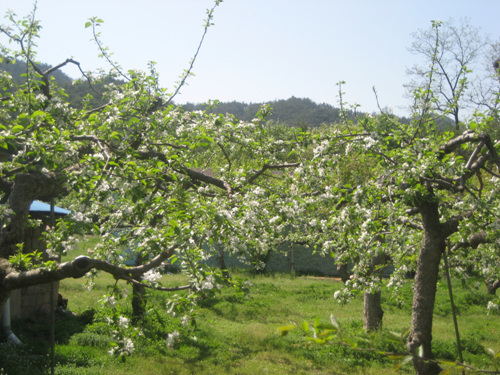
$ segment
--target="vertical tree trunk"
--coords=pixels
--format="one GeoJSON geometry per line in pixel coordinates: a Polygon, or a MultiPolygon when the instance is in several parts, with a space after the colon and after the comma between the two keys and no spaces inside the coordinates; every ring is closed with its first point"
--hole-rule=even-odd
{"type": "Polygon", "coordinates": [[[348,267],[346,264],[339,264],[341,265],[337,265],[337,270],[343,283],[345,284],[349,279],[350,277],[348,267]]]}
{"type": "MultiPolygon", "coordinates": [[[[145,286],[141,285],[133,284],[132,289],[133,294],[132,297],[132,324],[135,325],[143,318],[146,310],[145,286]]],[[[138,266],[143,263],[143,257],[139,253],[137,257],[134,265],[138,266]]],[[[136,281],[141,281],[140,279],[136,281]]]]}
{"type": "MultiPolygon", "coordinates": [[[[384,312],[381,305],[381,290],[370,293],[365,291],[364,295],[364,322],[363,320],[364,329],[370,331],[375,331],[381,329],[382,325],[384,312]]],[[[382,278],[387,258],[384,254],[380,254],[373,257],[370,267],[370,272],[373,276],[382,278]]]]}
{"type": "Polygon", "coordinates": [[[407,345],[409,351],[415,355],[413,362],[416,375],[430,375],[439,374],[441,368],[435,363],[427,362],[421,359],[429,360],[433,359],[432,346],[432,332],[433,314],[437,284],[439,273],[439,267],[441,256],[445,250],[445,240],[439,219],[438,203],[434,202],[427,202],[420,207],[424,230],[423,243],[417,259],[417,265],[414,286],[414,295],[412,309],[411,329],[407,345]]]}
{"type": "Polygon", "coordinates": [[[224,256],[224,252],[221,246],[219,245],[218,244],[217,254],[217,258],[219,267],[222,271],[223,275],[225,279],[229,279],[230,277],[230,275],[226,265],[224,256]]]}
{"type": "Polygon", "coordinates": [[[372,293],[366,292],[364,294],[364,322],[363,320],[364,329],[370,331],[375,331],[381,329],[382,325],[384,312],[381,306],[381,290],[372,293]]]}

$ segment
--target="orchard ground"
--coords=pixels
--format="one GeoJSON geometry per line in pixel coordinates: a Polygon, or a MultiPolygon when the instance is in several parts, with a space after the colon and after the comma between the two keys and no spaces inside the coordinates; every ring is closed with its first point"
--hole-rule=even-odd
{"type": "MultiPolygon", "coordinates": [[[[101,302],[115,282],[111,276],[102,272],[96,277],[94,287],[90,292],[80,279],[67,279],[61,282],[60,293],[69,300],[68,309],[74,313],[56,319],[56,374],[247,374],[388,374],[394,372],[392,361],[383,355],[355,350],[339,345],[319,345],[311,343],[297,330],[284,337],[279,337],[278,328],[291,322],[314,321],[316,317],[327,322],[332,313],[346,334],[353,337],[362,333],[363,301],[361,295],[342,307],[332,296],[342,285],[337,279],[283,274],[254,275],[232,269],[232,275],[247,279],[252,285],[247,296],[226,288],[214,298],[203,301],[194,309],[196,325],[182,326],[179,317],[173,318],[166,312],[167,292],[150,291],[148,307],[152,307],[141,324],[142,333],[138,334],[134,350],[130,356],[117,357],[108,354],[116,339],[101,312],[109,307],[101,302]]],[[[458,281],[453,284],[465,361],[477,368],[493,370],[493,358],[487,353],[490,347],[496,354],[500,349],[500,324],[498,315],[487,315],[488,298],[484,284],[472,278],[464,285],[458,281]]],[[[4,343],[0,344],[0,360],[5,374],[49,374],[48,346],[49,328],[47,322],[30,319],[25,321],[13,321],[13,330],[26,345],[16,348],[4,343]]],[[[410,323],[412,290],[409,282],[399,296],[403,303],[391,299],[387,291],[383,291],[384,325],[382,333],[374,338],[374,346],[382,351],[393,352],[404,351],[405,347],[392,342],[390,332],[400,333],[408,329],[410,323]]],[[[438,286],[438,296],[435,312],[433,348],[438,358],[454,361],[458,358],[447,288],[443,277],[438,286]]],[[[130,313],[130,287],[120,280],[114,293],[117,298],[116,310],[125,319],[130,313]],[[117,297],[128,293],[128,297],[117,297]]],[[[163,275],[163,285],[178,285],[188,283],[183,274],[163,275]]],[[[85,253],[87,246],[83,246],[62,260],[68,260],[85,253]]],[[[414,373],[410,364],[399,370],[403,373],[414,373]]]]}

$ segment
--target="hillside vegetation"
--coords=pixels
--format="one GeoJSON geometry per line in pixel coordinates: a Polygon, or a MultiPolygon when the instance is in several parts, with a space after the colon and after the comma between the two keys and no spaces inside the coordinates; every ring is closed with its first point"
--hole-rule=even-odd
{"type": "MultiPolygon", "coordinates": [[[[217,102],[215,106],[202,103],[188,103],[179,105],[187,111],[202,110],[209,113],[224,114],[231,114],[243,121],[252,121],[262,104],[269,104],[273,109],[272,115],[268,117],[268,120],[285,124],[289,126],[300,127],[304,129],[318,127],[324,124],[340,123],[341,110],[326,103],[317,103],[307,98],[293,97],[262,103],[247,103],[234,101],[230,102],[217,102]]],[[[112,83],[120,85],[124,82],[113,78],[109,78],[101,82],[94,82],[90,84],[86,79],[80,80],[74,80],[60,70],[55,70],[53,77],[60,87],[66,91],[68,102],[75,108],[81,108],[85,103],[84,99],[88,94],[92,94],[93,98],[89,103],[94,107],[106,104],[101,97],[106,85],[112,83]]],[[[25,62],[21,61],[11,62],[5,61],[0,63],[0,71],[5,71],[12,75],[16,82],[22,82],[27,69],[25,62]]],[[[346,112],[347,116],[351,119],[363,113],[346,112]]],[[[51,67],[47,64],[41,64],[42,71],[51,67]]]]}

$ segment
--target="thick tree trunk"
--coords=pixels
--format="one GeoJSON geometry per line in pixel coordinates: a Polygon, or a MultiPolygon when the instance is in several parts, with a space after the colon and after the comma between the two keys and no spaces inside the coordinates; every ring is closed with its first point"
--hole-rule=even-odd
{"type": "Polygon", "coordinates": [[[424,230],[423,244],[418,256],[414,287],[414,295],[412,309],[411,330],[407,345],[409,351],[415,356],[413,362],[414,368],[417,375],[428,375],[439,374],[441,368],[435,363],[425,361],[434,358],[431,345],[432,339],[432,332],[433,314],[435,299],[441,256],[445,250],[445,238],[439,218],[438,204],[434,202],[429,202],[424,204],[420,207],[424,230]]]}
{"type": "MultiPolygon", "coordinates": [[[[381,290],[372,293],[366,292],[364,294],[364,329],[370,331],[375,331],[382,328],[383,318],[384,312],[381,305],[381,290]]],[[[384,254],[380,254],[373,257],[370,267],[370,273],[375,277],[382,278],[387,258],[384,254]]]]}
{"type": "Polygon", "coordinates": [[[145,288],[143,285],[133,284],[132,290],[133,294],[132,299],[132,324],[135,325],[142,320],[146,311],[146,303],[147,301],[145,295],[145,288]]]}
{"type": "MultiPolygon", "coordinates": [[[[138,284],[133,284],[132,289],[132,324],[135,325],[141,320],[142,320],[146,311],[146,306],[147,300],[145,294],[145,286],[138,284]]],[[[138,255],[135,262],[135,266],[139,266],[143,264],[143,257],[140,255],[138,255]]],[[[143,277],[140,277],[135,279],[140,282],[143,277]]]]}
{"type": "Polygon", "coordinates": [[[382,325],[384,312],[381,306],[381,290],[372,293],[366,292],[364,294],[364,322],[363,320],[364,329],[370,331],[375,331],[381,329],[382,325]]]}

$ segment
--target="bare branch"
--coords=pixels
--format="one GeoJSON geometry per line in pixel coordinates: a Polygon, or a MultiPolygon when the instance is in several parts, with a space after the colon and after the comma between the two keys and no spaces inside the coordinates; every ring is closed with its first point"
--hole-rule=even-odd
{"type": "Polygon", "coordinates": [[[281,169],[298,167],[301,163],[289,163],[291,164],[274,165],[270,165],[266,164],[258,171],[251,177],[247,181],[251,184],[257,179],[266,171],[272,169],[281,169]]]}

